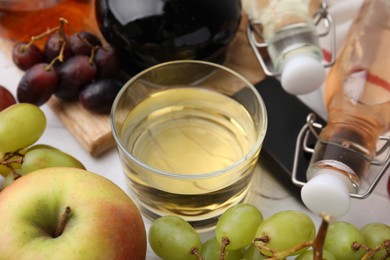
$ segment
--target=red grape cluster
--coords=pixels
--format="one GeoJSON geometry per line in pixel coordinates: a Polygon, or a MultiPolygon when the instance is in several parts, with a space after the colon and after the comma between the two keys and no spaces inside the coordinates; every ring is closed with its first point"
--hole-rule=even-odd
{"type": "Polygon", "coordinates": [[[78,99],[84,108],[91,111],[101,113],[106,113],[110,111],[112,103],[120,89],[122,84],[118,76],[120,69],[120,61],[115,49],[110,46],[103,46],[99,38],[95,35],[89,32],[84,31],[78,32],[68,35],[65,33],[63,20],[60,20],[60,26],[49,30],[38,36],[33,36],[30,42],[20,42],[15,44],[12,51],[12,57],[14,62],[19,68],[25,72],[19,83],[17,90],[17,101],[22,102],[31,103],[40,106],[49,100],[52,95],[63,100],[70,101],[78,99]],[[43,38],[47,39],[42,51],[34,42],[43,38]]]}

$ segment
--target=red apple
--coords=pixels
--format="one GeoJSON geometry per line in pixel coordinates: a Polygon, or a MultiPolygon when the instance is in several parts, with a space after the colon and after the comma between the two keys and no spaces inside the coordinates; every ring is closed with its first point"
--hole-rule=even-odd
{"type": "Polygon", "coordinates": [[[146,233],[144,224],[139,211],[128,195],[112,182],[106,178],[82,169],[57,167],[41,169],[30,173],[16,180],[0,193],[0,259],[146,259],[146,233]]]}
{"type": "Polygon", "coordinates": [[[387,183],[387,190],[389,197],[390,195],[390,175],[389,175],[387,183]]]}

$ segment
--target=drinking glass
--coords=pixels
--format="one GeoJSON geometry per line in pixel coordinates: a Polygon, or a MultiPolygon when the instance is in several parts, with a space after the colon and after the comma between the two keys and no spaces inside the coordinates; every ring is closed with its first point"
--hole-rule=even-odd
{"type": "Polygon", "coordinates": [[[238,73],[222,65],[205,61],[193,60],[178,60],[156,65],[139,73],[126,83],[114,101],[111,114],[111,124],[119,155],[132,194],[144,215],[153,220],[160,216],[171,214],[181,216],[196,228],[200,229],[212,226],[220,215],[228,208],[246,200],[255,167],[267,129],[267,114],[262,98],[251,83],[238,73]]]}

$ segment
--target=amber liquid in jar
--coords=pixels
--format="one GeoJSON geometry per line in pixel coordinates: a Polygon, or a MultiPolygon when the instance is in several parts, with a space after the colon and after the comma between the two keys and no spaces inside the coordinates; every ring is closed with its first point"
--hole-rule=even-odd
{"type": "MultiPolygon", "coordinates": [[[[8,40],[12,42],[23,41],[29,41],[31,36],[35,36],[45,32],[48,28],[52,28],[59,25],[59,20],[61,17],[66,19],[70,25],[68,32],[75,32],[83,30],[92,32],[100,36],[100,32],[97,27],[94,8],[94,0],[60,0],[57,4],[51,5],[45,8],[38,8],[35,10],[20,10],[16,8],[8,10],[0,8],[0,39],[4,40],[8,40]]],[[[41,47],[44,45],[44,41],[37,41],[36,44],[41,47]]]]}

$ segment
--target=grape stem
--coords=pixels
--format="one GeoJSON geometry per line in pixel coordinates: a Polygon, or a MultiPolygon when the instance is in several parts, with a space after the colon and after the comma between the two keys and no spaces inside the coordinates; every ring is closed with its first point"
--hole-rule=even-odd
{"type": "Polygon", "coordinates": [[[71,208],[68,206],[67,206],[61,216],[57,224],[56,229],[54,234],[54,238],[56,238],[60,236],[63,232],[65,228],[66,224],[69,219],[71,212],[71,208]]]}
{"type": "Polygon", "coordinates": [[[363,248],[366,252],[364,256],[363,256],[361,260],[366,260],[370,259],[377,253],[381,250],[384,249],[386,250],[386,255],[381,259],[388,259],[390,256],[390,240],[386,240],[378,246],[374,248],[371,248],[366,245],[358,243],[358,242],[353,243],[353,248],[358,250],[359,248],[363,248]]]}
{"type": "MultiPolygon", "coordinates": [[[[306,247],[313,246],[311,245],[315,242],[313,241],[307,241],[294,246],[290,248],[280,252],[276,252],[276,251],[264,245],[259,244],[261,245],[255,243],[255,246],[260,250],[264,250],[271,253],[273,255],[269,258],[266,259],[273,260],[280,260],[285,259],[293,253],[297,251],[306,247]]],[[[262,240],[255,239],[254,242],[259,242],[259,241],[263,242],[263,238],[259,238],[262,240]]]]}
{"type": "Polygon", "coordinates": [[[197,255],[198,260],[203,260],[203,259],[200,253],[198,248],[195,247],[191,249],[191,254],[195,255],[196,257],[197,255]]]}
{"type": "Polygon", "coordinates": [[[95,53],[99,48],[103,48],[102,46],[98,45],[94,45],[89,42],[88,39],[84,38],[78,33],[77,32],[77,37],[85,43],[91,48],[91,54],[89,59],[89,63],[92,64],[94,59],[95,53]]]}
{"type": "Polygon", "coordinates": [[[96,46],[92,46],[91,53],[89,60],[89,63],[92,64],[94,60],[94,58],[96,51],[100,48],[104,48],[104,47],[97,45],[96,46]]]}
{"type": "Polygon", "coordinates": [[[60,17],[59,20],[60,25],[58,26],[58,30],[60,37],[61,44],[61,48],[58,56],[53,59],[50,63],[50,64],[45,67],[45,70],[48,71],[53,67],[56,61],[64,62],[63,61],[64,57],[64,53],[65,47],[67,43],[67,39],[66,37],[64,28],[65,24],[68,25],[69,25],[68,21],[64,18],[60,17]]]}
{"type": "Polygon", "coordinates": [[[322,253],[323,255],[323,249],[325,241],[325,239],[329,225],[330,221],[331,223],[332,218],[330,215],[326,214],[322,214],[322,221],[319,230],[315,239],[312,245],[313,249],[313,260],[322,260],[323,258],[322,253]]]}
{"type": "Polygon", "coordinates": [[[60,28],[59,30],[60,38],[63,42],[62,43],[60,52],[58,58],[59,61],[62,62],[64,57],[64,55],[63,55],[65,47],[67,43],[67,40],[65,35],[64,26],[65,24],[69,24],[67,20],[61,17],[59,20],[60,22],[60,28]]]}
{"type": "Polygon", "coordinates": [[[322,257],[324,242],[325,244],[325,239],[329,225],[332,219],[331,215],[322,215],[322,221],[317,235],[314,241],[308,241],[301,243],[283,251],[278,252],[266,246],[266,245],[270,240],[269,236],[264,236],[259,238],[255,238],[253,241],[254,245],[260,250],[263,250],[271,253],[272,257],[266,259],[279,260],[284,259],[294,253],[306,247],[313,247],[313,260],[323,260],[323,255],[322,257]],[[261,242],[265,244],[256,244],[256,242],[261,242]]]}
{"type": "Polygon", "coordinates": [[[15,163],[22,164],[23,162],[23,157],[16,157],[18,158],[14,158],[4,161],[0,161],[0,164],[5,166],[9,168],[13,168],[11,166],[11,164],[15,163]]]}
{"type": "Polygon", "coordinates": [[[31,46],[35,41],[43,39],[43,38],[52,33],[58,30],[59,30],[60,27],[58,25],[57,27],[51,28],[49,28],[44,32],[38,35],[34,36],[31,37],[30,41],[26,44],[22,46],[21,45],[20,51],[23,52],[31,46]]]}
{"type": "Polygon", "coordinates": [[[2,165],[10,169],[12,175],[14,180],[15,180],[22,176],[21,175],[15,171],[15,170],[12,166],[12,164],[22,164],[24,160],[24,156],[17,151],[18,152],[12,153],[7,153],[5,157],[1,160],[0,161],[0,165],[2,165]]]}
{"type": "Polygon", "coordinates": [[[224,260],[226,255],[226,249],[227,245],[231,244],[230,243],[230,242],[229,238],[228,238],[224,236],[223,235],[221,243],[221,247],[220,260],[224,260]]]}

